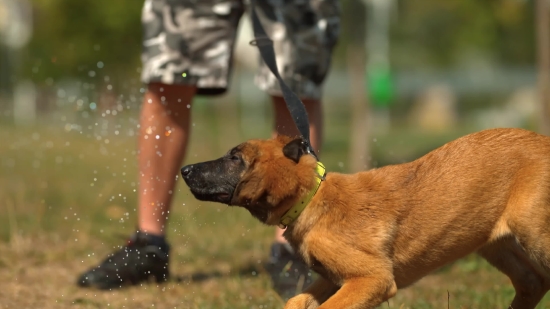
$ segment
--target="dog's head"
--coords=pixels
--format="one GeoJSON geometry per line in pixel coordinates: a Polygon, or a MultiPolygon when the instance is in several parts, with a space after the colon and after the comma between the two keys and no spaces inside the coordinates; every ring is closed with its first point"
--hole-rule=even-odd
{"type": "Polygon", "coordinates": [[[250,140],[235,147],[222,157],[218,159],[184,166],[181,170],[183,178],[193,194],[199,200],[223,203],[229,205],[241,206],[249,210],[251,214],[266,224],[276,225],[283,214],[315,185],[316,165],[316,159],[311,155],[306,155],[306,145],[301,137],[294,139],[284,136],[280,136],[274,139],[266,140],[250,140]]]}

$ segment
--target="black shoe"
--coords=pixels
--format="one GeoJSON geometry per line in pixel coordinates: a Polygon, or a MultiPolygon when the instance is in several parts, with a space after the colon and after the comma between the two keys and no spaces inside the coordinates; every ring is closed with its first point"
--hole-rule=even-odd
{"type": "Polygon", "coordinates": [[[289,244],[277,243],[273,243],[271,249],[270,260],[266,268],[271,277],[274,289],[285,301],[301,292],[310,285],[313,281],[314,272],[310,270],[303,260],[293,253],[295,252],[289,244]]]}
{"type": "Polygon", "coordinates": [[[136,232],[130,239],[127,244],[108,256],[103,262],[83,273],[77,280],[77,285],[84,287],[93,287],[101,289],[110,289],[122,287],[124,285],[134,285],[148,280],[152,277],[158,282],[163,282],[168,280],[169,276],[168,261],[169,263],[169,246],[162,238],[141,232],[136,232]]]}

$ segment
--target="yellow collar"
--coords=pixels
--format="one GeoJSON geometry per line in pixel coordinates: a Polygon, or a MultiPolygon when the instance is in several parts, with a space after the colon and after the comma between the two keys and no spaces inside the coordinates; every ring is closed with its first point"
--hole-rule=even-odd
{"type": "Polygon", "coordinates": [[[316,172],[317,174],[316,180],[316,184],[312,190],[301,200],[297,203],[284,214],[281,219],[279,225],[280,228],[285,228],[295,220],[301,213],[304,210],[320,187],[322,181],[325,180],[326,172],[326,168],[321,162],[317,162],[316,172]]]}

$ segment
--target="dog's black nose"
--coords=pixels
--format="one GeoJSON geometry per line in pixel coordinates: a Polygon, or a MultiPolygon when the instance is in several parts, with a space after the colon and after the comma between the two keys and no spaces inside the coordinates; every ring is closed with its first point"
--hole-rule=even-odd
{"type": "Polygon", "coordinates": [[[188,166],[184,166],[181,170],[181,173],[184,178],[188,176],[190,174],[192,167],[192,165],[186,165],[188,166]]]}

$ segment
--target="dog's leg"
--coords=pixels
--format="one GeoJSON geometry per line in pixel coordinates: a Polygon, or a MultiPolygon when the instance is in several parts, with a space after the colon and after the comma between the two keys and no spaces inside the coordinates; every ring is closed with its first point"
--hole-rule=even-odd
{"type": "Polygon", "coordinates": [[[397,287],[391,275],[381,276],[373,276],[355,278],[346,280],[340,289],[317,309],[331,309],[335,308],[344,309],[370,309],[375,308],[382,303],[395,295],[397,291],[397,287]]]}
{"type": "Polygon", "coordinates": [[[321,277],[300,294],[290,299],[285,305],[284,309],[314,309],[319,307],[321,303],[325,301],[335,293],[339,288],[339,287],[330,281],[321,277]]]}
{"type": "Polygon", "coordinates": [[[509,277],[516,291],[516,294],[509,309],[534,309],[539,302],[548,290],[544,277],[537,272],[534,262],[527,255],[523,249],[517,242],[514,237],[506,237],[490,244],[479,250],[479,254],[502,272],[509,277]]]}

